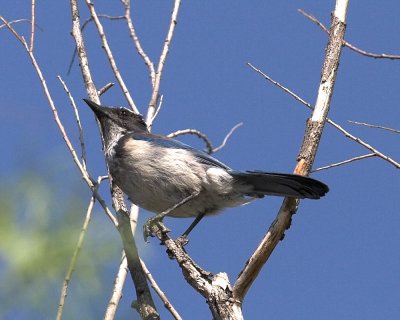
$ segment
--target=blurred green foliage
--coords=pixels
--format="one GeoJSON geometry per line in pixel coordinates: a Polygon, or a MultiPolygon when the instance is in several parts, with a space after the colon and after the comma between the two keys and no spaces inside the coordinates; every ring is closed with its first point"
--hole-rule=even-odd
{"type": "MultiPolygon", "coordinates": [[[[81,182],[77,179],[73,182],[64,181],[56,186],[48,179],[36,173],[29,172],[7,180],[2,179],[0,188],[0,319],[54,318],[57,310],[61,286],[77,241],[85,215],[91,192],[81,193],[82,187],[72,185],[81,182]],[[59,192],[59,188],[64,188],[69,192],[59,192]]],[[[84,318],[98,318],[102,315],[92,312],[104,312],[107,300],[110,295],[113,277],[104,277],[106,272],[117,270],[121,251],[119,236],[112,225],[103,217],[97,206],[92,216],[92,220],[70,285],[65,310],[65,319],[84,318]],[[97,306],[102,304],[103,308],[93,308],[94,300],[97,306]]]]}

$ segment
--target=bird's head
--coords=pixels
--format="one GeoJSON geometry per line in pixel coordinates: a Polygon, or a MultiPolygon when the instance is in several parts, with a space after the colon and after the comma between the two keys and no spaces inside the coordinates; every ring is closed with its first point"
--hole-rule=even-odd
{"type": "Polygon", "coordinates": [[[117,108],[105,107],[98,104],[92,101],[87,99],[82,99],[85,101],[95,114],[100,123],[102,132],[107,146],[111,144],[123,134],[130,131],[140,131],[138,132],[148,131],[147,126],[142,116],[126,108],[117,108]]]}

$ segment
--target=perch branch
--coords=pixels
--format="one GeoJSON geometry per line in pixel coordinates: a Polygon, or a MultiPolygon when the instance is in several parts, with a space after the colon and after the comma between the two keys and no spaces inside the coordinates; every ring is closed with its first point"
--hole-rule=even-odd
{"type": "MultiPolygon", "coordinates": [[[[157,319],[159,316],[156,309],[147,284],[145,276],[138,259],[137,248],[133,236],[130,218],[125,205],[122,191],[114,184],[110,181],[113,205],[117,213],[118,224],[116,224],[122,240],[125,253],[127,258],[128,266],[136,291],[138,302],[136,308],[142,318],[153,318],[157,319]]],[[[86,87],[90,98],[97,103],[99,103],[98,93],[91,78],[91,75],[89,67],[81,29],[80,27],[79,12],[77,4],[77,0],[71,0],[71,7],[73,22],[73,35],[76,42],[76,46],[79,58],[82,74],[84,78],[86,87]]],[[[88,0],[87,3],[98,29],[101,39],[105,39],[104,33],[100,24],[92,3],[88,0]]],[[[139,209],[135,207],[137,211],[139,209]]]]}
{"type": "Polygon", "coordinates": [[[161,227],[154,226],[153,232],[163,245],[167,247],[167,251],[170,257],[175,259],[180,267],[187,282],[198,292],[204,297],[205,297],[214,319],[233,319],[238,320],[243,319],[241,308],[241,303],[237,300],[233,298],[233,293],[227,275],[223,273],[218,274],[213,276],[211,273],[206,271],[199,267],[191,257],[187,254],[179,240],[174,241],[164,232],[163,232],[161,227]]]}

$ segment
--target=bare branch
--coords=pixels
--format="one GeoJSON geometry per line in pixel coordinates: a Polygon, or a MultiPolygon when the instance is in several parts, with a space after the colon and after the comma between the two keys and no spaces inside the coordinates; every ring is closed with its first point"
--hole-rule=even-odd
{"type": "Polygon", "coordinates": [[[315,169],[310,172],[315,172],[329,169],[335,167],[347,164],[351,162],[355,162],[356,161],[365,159],[370,157],[374,157],[377,155],[374,153],[370,153],[368,154],[359,156],[346,160],[336,163],[326,166],[315,169]]]}
{"type": "Polygon", "coordinates": [[[349,120],[347,121],[354,124],[366,126],[372,128],[376,128],[385,130],[396,133],[400,133],[400,130],[395,129],[379,125],[375,125],[366,123],[360,122],[349,120]]]}
{"type": "Polygon", "coordinates": [[[264,78],[272,83],[291,96],[296,100],[301,103],[307,107],[312,110],[314,109],[312,105],[311,107],[311,104],[307,102],[299,96],[290,90],[289,89],[273,79],[269,76],[263,72],[259,69],[254,66],[250,63],[247,63],[248,67],[249,66],[255,71],[264,77],[264,78]]]}
{"type": "MultiPolygon", "coordinates": [[[[126,278],[127,273],[129,269],[128,262],[126,256],[125,251],[123,251],[118,272],[115,279],[111,297],[107,306],[107,308],[103,319],[115,319],[115,315],[120,301],[122,297],[122,291],[126,278]]],[[[138,206],[132,205],[130,212],[130,217],[131,233],[135,235],[135,229],[137,225],[137,221],[139,210],[138,206]]],[[[139,270],[134,270],[132,271],[136,272],[139,270]]],[[[143,275],[146,272],[143,270],[143,275]]]]}
{"type": "MultiPolygon", "coordinates": [[[[326,51],[318,93],[316,105],[311,118],[308,120],[306,130],[294,173],[302,175],[308,175],[311,170],[316,154],[329,109],[337,72],[339,65],[342,43],[344,36],[348,0],[337,0],[335,10],[332,16],[330,35],[326,51]]],[[[257,248],[249,259],[240,273],[233,289],[234,298],[242,301],[257,276],[284,234],[285,230],[289,228],[292,219],[292,215],[296,213],[299,204],[299,200],[291,198],[285,198],[279,211],[275,219],[257,248]]]]}
{"type": "Polygon", "coordinates": [[[140,260],[143,269],[145,273],[148,280],[149,280],[150,284],[157,294],[163,303],[165,307],[171,314],[176,320],[181,320],[182,318],[173,306],[165,294],[158,285],[157,283],[148,269],[143,260],[140,260]]]}
{"type": "MultiPolygon", "coordinates": [[[[137,299],[138,297],[137,310],[142,318],[157,318],[159,317],[147,283],[145,275],[140,264],[136,245],[132,231],[131,221],[124,202],[124,198],[122,190],[111,181],[111,188],[113,205],[117,213],[118,222],[116,224],[123,243],[124,250],[127,258],[128,266],[136,291],[137,299]]],[[[71,0],[71,7],[73,23],[73,35],[75,40],[82,73],[89,96],[94,101],[99,103],[98,93],[91,78],[87,57],[80,26],[79,13],[77,4],[77,0],[71,0]]],[[[93,6],[91,2],[87,0],[89,9],[98,29],[100,35],[104,35],[102,27],[99,21],[93,6]]],[[[135,206],[132,210],[139,210],[135,206]]]]}
{"type": "MultiPolygon", "coordinates": [[[[154,64],[146,53],[142,47],[136,32],[131,16],[131,1],[129,0],[121,0],[122,4],[123,2],[125,12],[124,16],[127,22],[128,27],[130,34],[138,53],[142,58],[149,70],[149,74],[152,86],[153,90],[154,89],[155,83],[155,78],[156,76],[155,71],[154,64]]],[[[154,119],[156,115],[152,118],[154,119]]]]}
{"type": "Polygon", "coordinates": [[[98,90],[98,95],[100,96],[102,95],[107,91],[113,86],[114,86],[114,83],[110,82],[111,83],[108,83],[104,86],[98,90]]]}
{"type": "MultiPolygon", "coordinates": [[[[120,20],[124,19],[124,16],[112,16],[104,14],[98,14],[98,17],[101,18],[112,20],[120,20]]],[[[75,47],[70,63],[67,71],[67,75],[69,75],[72,69],[77,53],[77,48],[75,47]]],[[[84,21],[80,29],[81,29],[81,32],[83,32],[85,28],[93,19],[92,16],[84,21]]]]}
{"type": "Polygon", "coordinates": [[[379,157],[385,160],[393,165],[397,168],[400,169],[400,163],[397,162],[384,154],[377,149],[373,147],[369,144],[365,142],[361,139],[351,134],[339,125],[335,123],[332,121],[328,121],[330,124],[340,131],[347,137],[361,145],[375,154],[379,157]]]}
{"type": "MultiPolygon", "coordinates": [[[[130,217],[126,213],[126,208],[121,204],[117,204],[121,207],[117,213],[118,223],[118,228],[122,241],[124,250],[127,258],[128,266],[133,283],[134,283],[137,297],[137,302],[133,306],[144,319],[158,319],[159,315],[155,306],[147,283],[146,276],[142,268],[136,244],[133,235],[130,217]]],[[[115,194],[115,192],[123,192],[119,189],[114,188],[112,196],[114,202],[121,198],[120,196],[115,194]]]]}
{"type": "Polygon", "coordinates": [[[156,71],[152,95],[149,104],[146,119],[146,123],[149,123],[154,117],[157,101],[159,98],[159,94],[161,79],[164,67],[171,43],[177,22],[177,17],[179,10],[181,0],[174,0],[174,7],[172,11],[170,24],[169,28],[160,57],[157,68],[157,73],[156,71]]]}
{"type": "Polygon", "coordinates": [[[72,35],[75,41],[77,51],[80,62],[79,67],[80,65],[82,75],[89,98],[94,102],[99,103],[99,99],[98,94],[91,75],[90,69],[82,33],[80,25],[80,20],[79,11],[78,7],[77,0],[70,0],[72,19],[72,35]]]}
{"type": "Polygon", "coordinates": [[[66,84],[63,80],[59,74],[57,77],[63,86],[63,87],[69,98],[72,106],[74,110],[75,116],[77,122],[79,135],[79,139],[81,147],[81,154],[82,164],[86,171],[87,170],[86,163],[86,153],[83,134],[83,129],[80,120],[80,116],[73,97],[68,88],[66,84]]]}
{"type": "Polygon", "coordinates": [[[114,283],[112,295],[107,306],[105,314],[103,318],[105,320],[114,320],[116,314],[117,308],[122,297],[122,292],[128,271],[128,265],[126,256],[124,252],[123,252],[118,272],[115,278],[114,283]]]}
{"type": "Polygon", "coordinates": [[[100,37],[102,44],[102,46],[105,51],[106,55],[108,59],[113,72],[120,86],[131,109],[137,113],[139,112],[134,102],[124,81],[121,75],[117,66],[111,50],[109,46],[107,38],[102,25],[96,12],[95,7],[91,0],[86,0],[86,3],[89,9],[91,15],[94,21],[100,37]]]}
{"type": "Polygon", "coordinates": [[[214,276],[209,272],[202,269],[187,253],[179,239],[174,241],[162,230],[165,230],[165,226],[161,226],[153,225],[152,233],[168,248],[168,253],[170,257],[175,259],[182,270],[182,272],[187,282],[206,299],[214,319],[243,319],[241,308],[241,302],[233,298],[233,293],[227,275],[223,273],[220,273],[214,276]]]}
{"type": "Polygon", "coordinates": [[[147,125],[150,132],[154,121],[161,109],[163,101],[163,95],[161,95],[159,100],[157,108],[154,114],[152,119],[151,119],[149,123],[147,123],[147,125]]]}
{"type": "Polygon", "coordinates": [[[231,136],[236,130],[237,129],[243,125],[243,123],[241,122],[237,124],[236,124],[228,133],[223,140],[223,141],[220,146],[213,148],[212,153],[216,152],[220,150],[225,147],[226,144],[228,140],[231,136]]]}
{"type": "MultiPolygon", "coordinates": [[[[335,128],[341,132],[348,138],[358,143],[374,153],[379,157],[393,165],[397,168],[400,168],[400,164],[394,160],[384,154],[361,139],[353,135],[331,119],[327,118],[327,122],[335,128]]],[[[265,79],[271,82],[287,93],[291,96],[296,100],[300,102],[308,108],[314,110],[313,106],[284,86],[271,78],[260,70],[254,67],[252,64],[248,63],[249,66],[258,73],[262,75],[265,79]]]]}
{"type": "Polygon", "coordinates": [[[209,138],[203,133],[195,129],[187,129],[179,130],[168,135],[166,135],[170,138],[173,138],[182,135],[191,134],[195,135],[204,141],[206,145],[206,149],[208,154],[211,154],[220,150],[225,146],[228,140],[237,128],[238,128],[244,124],[242,123],[238,123],[230,130],[223,140],[223,141],[220,146],[214,148],[209,138]]]}
{"type": "MultiPolygon", "coordinates": [[[[383,54],[379,54],[368,52],[364,50],[360,49],[355,46],[344,40],[343,41],[343,45],[356,52],[360,54],[365,56],[370,57],[377,59],[390,59],[394,60],[396,59],[400,59],[400,55],[392,55],[381,53],[383,54]]],[[[298,9],[299,12],[306,17],[319,26],[325,33],[329,34],[329,30],[315,17],[311,14],[307,13],[301,9],[298,9]]]]}
{"type": "Polygon", "coordinates": [[[24,19],[14,20],[10,22],[9,22],[2,16],[0,16],[0,19],[3,23],[4,24],[0,26],[3,27],[7,27],[7,28],[17,39],[25,48],[25,49],[29,51],[29,49],[25,40],[22,36],[17,33],[15,29],[10,25],[13,23],[29,21],[30,20],[24,19]]]}
{"type": "Polygon", "coordinates": [[[29,50],[30,51],[32,52],[33,50],[34,44],[35,26],[35,0],[32,0],[31,3],[31,34],[29,50]]]}
{"type": "Polygon", "coordinates": [[[93,190],[95,184],[83,166],[78,157],[72,144],[58,115],[57,110],[47,86],[47,84],[44,78],[40,68],[33,54],[29,49],[28,45],[25,39],[18,34],[8,23],[4,18],[0,16],[0,20],[1,20],[5,23],[7,27],[13,34],[21,43],[24,47],[29,56],[37,74],[41,83],[46,97],[53,113],[54,118],[64,140],[70,153],[82,176],[92,190],[93,190]]]}
{"type": "MultiPolygon", "coordinates": [[[[93,209],[96,197],[92,196],[89,203],[84,221],[81,230],[76,247],[74,251],[65,277],[63,282],[56,319],[61,320],[62,318],[65,302],[67,295],[68,286],[73,274],[76,265],[77,259],[82,248],[88,226],[90,222],[93,209]]],[[[103,177],[99,177],[95,186],[94,190],[98,190],[103,177]]]]}
{"type": "Polygon", "coordinates": [[[211,142],[206,135],[199,131],[195,129],[182,129],[184,130],[179,130],[174,132],[167,135],[167,137],[172,138],[182,135],[191,134],[196,136],[204,141],[206,145],[207,153],[211,154],[213,150],[213,148],[211,142]]]}
{"type": "MultiPolygon", "coordinates": [[[[14,20],[8,21],[8,25],[11,26],[11,25],[16,23],[25,22],[29,23],[32,21],[29,19],[18,19],[14,20]]],[[[7,24],[6,23],[2,23],[4,24],[0,25],[0,29],[4,27],[7,27],[7,24]]]]}
{"type": "Polygon", "coordinates": [[[0,15],[0,19],[12,33],[23,46],[28,54],[29,57],[39,78],[46,97],[48,101],[50,108],[53,112],[53,116],[68,149],[84,180],[92,191],[94,195],[105,211],[108,216],[115,226],[119,225],[116,219],[108,208],[105,202],[94,188],[95,183],[81,163],[70,140],[60,119],[56,108],[47,85],[40,68],[34,56],[33,52],[29,51],[29,47],[25,39],[19,35],[5,19],[0,15]]]}

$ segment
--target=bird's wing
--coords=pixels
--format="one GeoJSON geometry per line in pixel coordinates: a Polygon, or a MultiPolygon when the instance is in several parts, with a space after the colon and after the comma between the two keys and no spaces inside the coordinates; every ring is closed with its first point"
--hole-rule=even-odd
{"type": "Polygon", "coordinates": [[[131,132],[130,134],[134,139],[139,140],[143,140],[162,147],[166,148],[181,149],[186,150],[190,152],[202,163],[209,166],[215,166],[226,170],[230,170],[230,168],[221,162],[202,151],[196,149],[177,140],[169,138],[164,136],[147,133],[131,132]]]}

